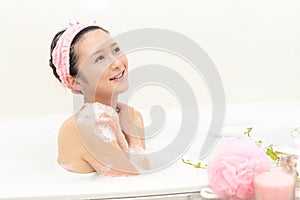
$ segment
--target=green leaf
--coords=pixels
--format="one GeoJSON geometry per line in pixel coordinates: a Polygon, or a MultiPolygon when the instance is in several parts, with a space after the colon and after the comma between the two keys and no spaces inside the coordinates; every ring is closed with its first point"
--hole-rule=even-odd
{"type": "Polygon", "coordinates": [[[278,155],[283,154],[283,152],[277,151],[274,152],[278,155]]]}
{"type": "Polygon", "coordinates": [[[198,164],[194,164],[194,168],[201,168],[201,162],[196,163],[198,164]]]}
{"type": "Polygon", "coordinates": [[[271,149],[267,149],[266,154],[270,156],[272,154],[272,150],[271,149]]]}
{"type": "Polygon", "coordinates": [[[276,161],[278,158],[278,156],[274,153],[273,152],[270,156],[273,161],[276,161]]]}
{"type": "Polygon", "coordinates": [[[248,130],[242,134],[249,136],[248,137],[250,138],[251,136],[250,135],[251,130],[252,132],[252,127],[246,129],[248,130]]]}
{"type": "Polygon", "coordinates": [[[182,161],[186,164],[191,165],[195,168],[197,168],[207,169],[206,166],[207,168],[207,164],[206,163],[203,168],[201,165],[203,164],[200,162],[196,163],[198,164],[193,164],[190,160],[186,160],[182,159],[182,161]]]}
{"type": "Polygon", "coordinates": [[[257,142],[258,144],[262,144],[262,140],[258,140],[257,142]]]}

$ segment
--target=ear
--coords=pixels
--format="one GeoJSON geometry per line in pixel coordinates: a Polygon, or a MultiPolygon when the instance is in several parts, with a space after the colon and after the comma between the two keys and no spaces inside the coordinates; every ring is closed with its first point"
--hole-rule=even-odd
{"type": "Polygon", "coordinates": [[[66,80],[67,83],[69,87],[72,91],[72,92],[77,93],[78,93],[78,94],[82,92],[83,88],[83,87],[79,80],[69,75],[67,75],[65,80],[66,80]]]}

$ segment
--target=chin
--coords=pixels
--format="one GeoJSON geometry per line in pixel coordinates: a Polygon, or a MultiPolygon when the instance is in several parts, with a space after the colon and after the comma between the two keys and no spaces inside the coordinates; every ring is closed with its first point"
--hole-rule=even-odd
{"type": "Polygon", "coordinates": [[[126,84],[118,85],[114,92],[115,94],[119,94],[123,93],[127,91],[129,87],[128,83],[126,84]]]}

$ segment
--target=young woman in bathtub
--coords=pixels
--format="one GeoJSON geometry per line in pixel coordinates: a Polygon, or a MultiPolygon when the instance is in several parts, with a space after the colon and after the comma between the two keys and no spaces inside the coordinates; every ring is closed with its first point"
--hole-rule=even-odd
{"type": "Polygon", "coordinates": [[[64,85],[74,93],[81,94],[84,96],[84,104],[80,110],[64,122],[60,129],[58,139],[58,163],[68,171],[79,173],[84,173],[97,172],[104,175],[118,176],[139,174],[141,169],[147,170],[149,166],[146,158],[142,156],[136,159],[140,151],[144,150],[145,146],[143,126],[143,120],[141,114],[130,106],[118,102],[118,94],[125,92],[128,88],[128,62],[126,57],[121,50],[118,44],[110,37],[109,32],[100,26],[95,22],[87,24],[77,22],[66,29],[57,33],[54,38],[51,45],[50,65],[56,78],[64,85]]]}

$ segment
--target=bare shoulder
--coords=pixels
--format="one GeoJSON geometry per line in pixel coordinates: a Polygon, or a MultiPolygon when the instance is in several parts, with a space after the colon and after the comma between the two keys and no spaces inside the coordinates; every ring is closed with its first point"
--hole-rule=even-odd
{"type": "Polygon", "coordinates": [[[83,160],[85,159],[83,159],[88,152],[82,143],[80,139],[77,131],[76,124],[74,116],[71,116],[63,122],[59,131],[58,140],[58,160],[57,160],[59,164],[64,165],[68,164],[68,165],[72,164],[73,168],[74,169],[68,169],[69,171],[82,172],[88,172],[93,171],[90,165],[83,160]]]}
{"type": "Polygon", "coordinates": [[[126,111],[127,111],[131,119],[133,119],[133,122],[140,127],[144,127],[143,117],[141,113],[133,107],[123,103],[118,103],[118,106],[121,110],[121,112],[125,110],[126,111]]]}
{"type": "MultiPolygon", "coordinates": [[[[71,157],[71,150],[70,148],[76,144],[77,143],[76,147],[78,144],[76,134],[75,124],[74,117],[72,116],[70,117],[64,121],[60,128],[58,136],[58,161],[61,162],[65,161],[66,159],[71,157]]],[[[74,155],[72,156],[73,158],[74,156],[74,155]]]]}
{"type": "Polygon", "coordinates": [[[70,117],[66,119],[63,123],[60,128],[60,134],[70,130],[74,130],[75,126],[75,121],[74,116],[70,116],[70,117]]]}
{"type": "Polygon", "coordinates": [[[143,121],[143,117],[141,113],[137,110],[134,108],[130,106],[129,105],[131,113],[130,114],[135,120],[133,121],[139,125],[139,127],[143,127],[144,126],[143,121]]]}
{"type": "Polygon", "coordinates": [[[78,157],[84,153],[87,153],[87,151],[83,145],[79,137],[79,136],[76,123],[75,118],[74,116],[71,116],[63,122],[59,131],[58,140],[59,146],[59,150],[64,153],[71,153],[74,155],[78,156],[78,157]]]}
{"type": "Polygon", "coordinates": [[[136,118],[140,118],[142,121],[143,118],[141,113],[137,110],[132,107],[132,111],[133,111],[136,118]]]}
{"type": "Polygon", "coordinates": [[[77,132],[76,133],[76,128],[74,116],[72,116],[70,117],[64,121],[60,128],[59,133],[59,139],[68,139],[66,138],[70,139],[70,137],[72,137],[76,136],[77,132]]]}

